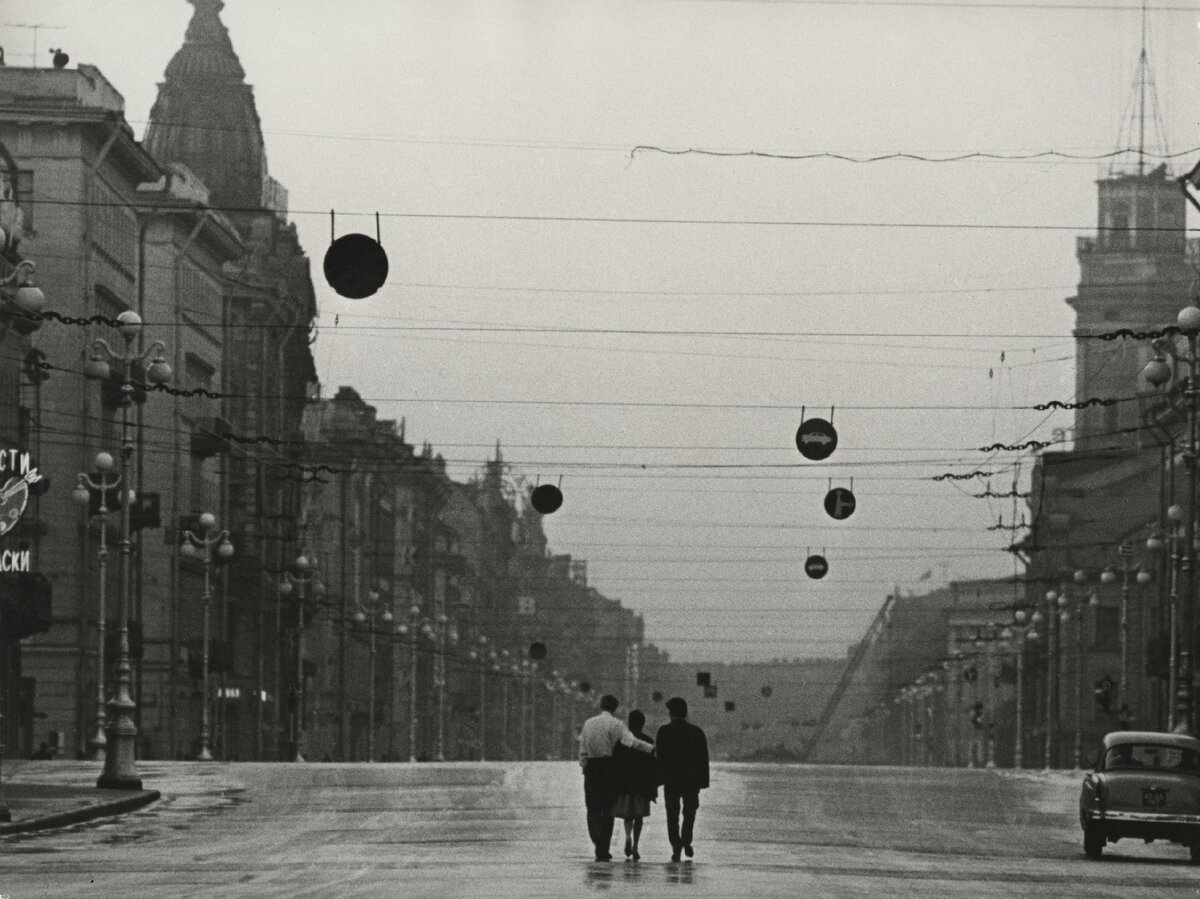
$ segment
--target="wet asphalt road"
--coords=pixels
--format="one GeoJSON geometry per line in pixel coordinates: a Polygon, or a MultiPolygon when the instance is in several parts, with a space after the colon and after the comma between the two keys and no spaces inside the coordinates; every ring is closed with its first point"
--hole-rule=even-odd
{"type": "MultiPolygon", "coordinates": [[[[338,896],[473,897],[616,895],[723,897],[1056,896],[1200,896],[1200,868],[1189,865],[1186,849],[1168,844],[1117,843],[1099,863],[1084,858],[1074,807],[1079,776],[1067,773],[714,764],[713,787],[701,795],[694,861],[670,862],[661,803],[653,807],[642,841],[640,863],[627,862],[614,838],[614,862],[594,863],[584,823],[581,775],[573,763],[387,764],[217,764],[148,762],[139,767],[146,787],[161,790],[164,799],[140,812],[58,830],[0,838],[0,893],[12,899],[43,897],[338,896]]],[[[66,763],[16,768],[13,777],[85,785],[94,783],[97,765],[66,763]]]]}

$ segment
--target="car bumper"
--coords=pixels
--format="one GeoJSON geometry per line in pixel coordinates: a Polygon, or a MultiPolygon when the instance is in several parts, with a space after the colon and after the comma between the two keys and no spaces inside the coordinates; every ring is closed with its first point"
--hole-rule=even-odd
{"type": "Polygon", "coordinates": [[[1200,814],[1111,811],[1105,811],[1098,814],[1094,812],[1090,815],[1091,820],[1098,823],[1166,824],[1189,825],[1200,827],[1200,814]]]}
{"type": "Polygon", "coordinates": [[[1166,840],[1190,846],[1200,845],[1200,814],[1183,813],[1118,811],[1093,811],[1082,816],[1084,827],[1097,827],[1108,841],[1114,841],[1124,838],[1151,840],[1166,840]]]}

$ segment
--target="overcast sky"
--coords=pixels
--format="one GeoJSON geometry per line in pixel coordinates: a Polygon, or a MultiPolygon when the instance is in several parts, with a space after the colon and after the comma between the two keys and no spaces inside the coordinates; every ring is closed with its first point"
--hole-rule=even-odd
{"type": "MultiPolygon", "coordinates": [[[[979,453],[978,446],[1049,438],[1071,418],[1013,408],[1073,398],[1072,314],[1064,302],[1078,281],[1075,236],[1095,231],[1095,180],[1109,165],[1093,159],[866,163],[631,152],[638,146],[800,154],[1106,153],[1118,147],[1139,53],[1140,15],[1135,9],[1026,3],[959,4],[636,0],[453,2],[449,0],[228,0],[222,15],[258,100],[271,173],[289,189],[292,214],[313,264],[321,312],[315,355],[325,395],[350,384],[387,417],[406,417],[409,441],[433,443],[457,478],[470,477],[499,441],[518,476],[562,484],[566,503],[546,523],[553,550],[588,560],[590,583],[645,615],[649,637],[681,660],[842,655],[894,587],[920,591],[953,578],[1013,575],[1009,532],[986,529],[1013,516],[1012,502],[972,498],[986,482],[932,482],[942,472],[996,471],[992,491],[1009,491],[1016,462],[1027,481],[1030,455],[979,453]],[[329,239],[329,209],[337,209],[337,232],[372,231],[377,210],[392,269],[387,286],[371,300],[343,301],[324,285],[319,266],[329,239]],[[793,443],[802,410],[834,420],[841,442],[827,462],[804,462],[793,443]],[[821,505],[828,486],[851,486],[859,509],[845,522],[830,521],[821,505]],[[818,583],[802,571],[807,552],[825,552],[832,570],[818,583]]],[[[98,67],[125,97],[127,116],[140,137],[166,63],[180,46],[192,9],[184,0],[5,0],[2,22],[66,26],[38,33],[40,65],[54,46],[98,67]]],[[[1148,41],[1171,152],[1197,147],[1199,15],[1151,9],[1148,41]]],[[[1,26],[8,64],[29,65],[33,31],[1,26]]]]}

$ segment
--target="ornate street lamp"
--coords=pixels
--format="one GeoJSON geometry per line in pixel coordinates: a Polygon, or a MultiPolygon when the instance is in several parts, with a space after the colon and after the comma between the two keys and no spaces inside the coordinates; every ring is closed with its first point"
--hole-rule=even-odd
{"type": "Polygon", "coordinates": [[[296,600],[296,664],[295,681],[291,691],[294,703],[291,724],[292,760],[296,762],[304,762],[303,751],[303,741],[304,733],[303,712],[305,688],[305,678],[303,666],[304,650],[304,615],[305,589],[311,582],[315,596],[324,595],[324,585],[317,578],[313,561],[302,552],[293,562],[293,570],[284,572],[284,579],[278,588],[282,596],[291,596],[295,584],[296,600]]]}
{"type": "Polygon", "coordinates": [[[1169,729],[1190,733],[1194,730],[1193,712],[1192,669],[1193,643],[1195,639],[1195,605],[1197,600],[1196,525],[1197,462],[1200,457],[1200,431],[1198,427],[1198,401],[1200,397],[1200,353],[1197,346],[1200,333],[1200,309],[1194,303],[1180,310],[1177,317],[1177,324],[1188,346],[1182,353],[1171,339],[1161,338],[1152,342],[1157,356],[1142,370],[1146,380],[1155,387],[1161,387],[1171,381],[1173,366],[1168,364],[1165,357],[1169,355],[1176,364],[1184,363],[1186,371],[1182,392],[1185,401],[1187,445],[1183,455],[1187,476],[1187,506],[1184,512],[1183,559],[1187,574],[1183,602],[1179,605],[1177,631],[1171,638],[1171,651],[1177,654],[1177,669],[1172,697],[1174,716],[1169,729]]]}
{"type": "Polygon", "coordinates": [[[118,316],[118,330],[124,342],[124,352],[117,353],[101,338],[91,343],[92,355],[85,367],[85,375],[95,379],[108,379],[111,361],[123,366],[120,393],[122,432],[120,477],[124,478],[125,488],[121,497],[120,586],[118,612],[118,639],[114,693],[108,704],[109,716],[106,726],[106,752],[104,769],[97,782],[98,788],[140,790],[142,783],[136,772],[135,749],[137,730],[133,717],[136,706],[131,694],[131,674],[128,621],[132,605],[131,514],[136,497],[132,488],[134,445],[130,417],[130,409],[134,389],[132,377],[135,363],[146,367],[146,378],[152,384],[164,383],[171,376],[171,368],[164,358],[166,346],[157,340],[144,352],[134,346],[142,331],[141,317],[128,309],[118,316]]]}
{"type": "Polygon", "coordinates": [[[90,741],[91,747],[89,758],[94,761],[104,761],[106,750],[105,663],[107,559],[107,524],[109,491],[116,488],[121,482],[121,474],[111,474],[115,464],[114,458],[107,451],[96,454],[94,461],[96,472],[95,479],[84,472],[78,475],[77,486],[72,493],[72,500],[86,508],[90,503],[92,490],[97,492],[99,501],[97,513],[100,519],[98,558],[99,577],[97,599],[97,655],[96,678],[97,708],[94,734],[90,741]]]}
{"type": "Polygon", "coordinates": [[[1003,629],[1000,637],[1013,645],[1016,657],[1015,731],[1014,740],[1014,768],[1019,769],[1024,768],[1024,667],[1026,642],[1036,642],[1040,637],[1036,628],[1043,616],[1037,610],[1029,617],[1023,609],[1016,609],[1014,613],[1013,624],[1003,629]]]}
{"type": "Polygon", "coordinates": [[[200,535],[195,534],[189,530],[184,531],[180,551],[183,556],[201,559],[204,575],[202,625],[203,642],[202,649],[201,712],[201,747],[197,760],[210,762],[213,758],[210,745],[209,710],[210,697],[209,692],[210,640],[209,621],[210,617],[212,550],[216,545],[218,555],[224,559],[230,559],[235,552],[227,530],[216,531],[216,516],[204,511],[199,517],[200,535]]]}
{"type": "Polygon", "coordinates": [[[394,618],[390,608],[390,600],[383,598],[378,590],[369,590],[367,600],[354,614],[354,621],[358,624],[368,624],[369,664],[369,689],[367,750],[368,762],[375,762],[376,644],[376,620],[390,626],[394,618]]]}
{"type": "MultiPolygon", "coordinates": [[[[487,637],[481,634],[477,637],[478,649],[471,649],[468,654],[469,659],[478,663],[478,687],[479,691],[478,730],[480,761],[486,761],[486,683],[485,679],[489,661],[487,646],[489,641],[487,637]]],[[[492,658],[496,656],[493,651],[492,658]]]]}
{"type": "Polygon", "coordinates": [[[415,604],[408,609],[409,620],[407,624],[396,625],[395,634],[401,638],[407,638],[410,642],[410,665],[408,697],[409,701],[409,762],[417,762],[416,744],[417,740],[417,690],[418,668],[418,644],[422,621],[420,607],[415,604]]]}

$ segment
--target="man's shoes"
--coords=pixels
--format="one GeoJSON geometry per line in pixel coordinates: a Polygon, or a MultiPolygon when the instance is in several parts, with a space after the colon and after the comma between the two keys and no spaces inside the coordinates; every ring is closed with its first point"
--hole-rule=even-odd
{"type": "Polygon", "coordinates": [[[633,849],[632,842],[631,838],[627,837],[624,849],[624,853],[627,858],[633,856],[633,849]]]}
{"type": "Polygon", "coordinates": [[[674,862],[680,862],[680,851],[677,849],[672,852],[671,861],[674,862]]]}
{"type": "Polygon", "coordinates": [[[609,861],[613,858],[611,854],[606,853],[604,854],[596,854],[596,861],[609,861]]]}
{"type": "Polygon", "coordinates": [[[640,860],[640,855],[635,848],[632,852],[632,860],[636,862],[640,860]]]}
{"type": "Polygon", "coordinates": [[[683,849],[684,852],[688,858],[692,858],[694,855],[694,849],[690,843],[684,846],[683,849]]]}

